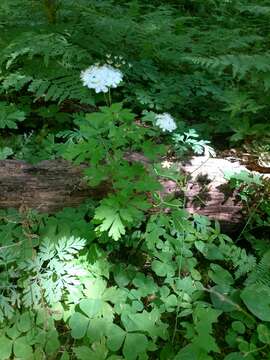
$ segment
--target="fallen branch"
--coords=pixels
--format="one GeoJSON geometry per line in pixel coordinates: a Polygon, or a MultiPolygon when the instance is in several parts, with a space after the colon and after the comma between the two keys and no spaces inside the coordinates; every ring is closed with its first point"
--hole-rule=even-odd
{"type": "MultiPolygon", "coordinates": [[[[36,165],[31,165],[22,161],[12,160],[0,161],[0,184],[1,188],[0,199],[0,208],[16,208],[35,209],[41,212],[53,213],[65,207],[76,207],[89,197],[99,199],[105,196],[109,189],[103,186],[96,188],[90,188],[83,177],[83,166],[75,166],[64,160],[54,160],[44,161],[36,165]]],[[[242,204],[236,200],[236,195],[227,192],[226,186],[227,182],[224,177],[224,170],[237,171],[246,169],[238,163],[223,159],[198,157],[194,157],[187,163],[183,164],[179,163],[179,171],[189,174],[185,193],[187,210],[191,213],[196,213],[209,216],[210,219],[218,220],[230,226],[238,225],[242,220],[242,204]]],[[[179,189],[174,181],[161,179],[164,190],[161,195],[172,194],[178,195],[179,189]]],[[[132,154],[129,160],[143,162],[144,158],[140,155],[132,154]]]]}

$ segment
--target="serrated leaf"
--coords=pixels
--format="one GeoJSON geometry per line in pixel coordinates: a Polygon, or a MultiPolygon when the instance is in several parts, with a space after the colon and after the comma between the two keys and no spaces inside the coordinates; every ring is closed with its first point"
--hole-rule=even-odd
{"type": "Polygon", "coordinates": [[[0,129],[8,128],[13,129],[17,129],[17,122],[22,122],[25,118],[25,114],[24,112],[17,109],[15,105],[9,104],[5,102],[0,102],[0,129]]]}
{"type": "Polygon", "coordinates": [[[118,210],[102,205],[100,207],[96,209],[96,210],[94,218],[102,221],[101,225],[98,226],[98,230],[102,232],[107,231],[109,231],[109,236],[111,237],[116,241],[120,239],[121,235],[125,235],[125,228],[118,212],[118,210]]]}

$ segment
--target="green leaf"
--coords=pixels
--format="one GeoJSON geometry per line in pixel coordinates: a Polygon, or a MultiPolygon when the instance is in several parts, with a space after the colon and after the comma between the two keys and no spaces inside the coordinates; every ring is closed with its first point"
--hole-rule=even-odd
{"type": "Polygon", "coordinates": [[[159,276],[163,277],[167,276],[169,277],[174,276],[176,269],[176,264],[172,262],[162,262],[158,260],[154,260],[152,263],[152,268],[155,273],[159,276]]]}
{"type": "Polygon", "coordinates": [[[126,332],[116,324],[112,324],[109,328],[107,332],[107,345],[109,349],[110,350],[114,352],[118,351],[121,347],[125,338],[126,334],[126,332]]]}
{"type": "Polygon", "coordinates": [[[60,343],[58,339],[58,334],[57,330],[53,329],[52,330],[48,332],[47,337],[47,342],[45,348],[45,350],[46,354],[50,356],[50,357],[54,354],[59,350],[60,343]]]}
{"type": "Polygon", "coordinates": [[[177,355],[172,359],[175,360],[213,360],[213,358],[207,355],[207,353],[203,350],[198,348],[192,344],[189,344],[180,350],[177,355]]]}
{"type": "Polygon", "coordinates": [[[104,360],[106,359],[108,354],[108,350],[105,342],[105,338],[104,338],[99,341],[92,344],[93,354],[94,356],[88,360],[104,360]]]}
{"type": "Polygon", "coordinates": [[[22,333],[18,330],[16,325],[13,326],[6,331],[7,335],[12,339],[14,340],[14,339],[18,338],[21,334],[22,333]]]}
{"type": "Polygon", "coordinates": [[[69,321],[69,325],[71,329],[71,336],[75,339],[79,339],[84,337],[87,331],[89,324],[89,318],[88,318],[84,315],[78,312],[75,312],[71,317],[69,321]]]}
{"type": "Polygon", "coordinates": [[[110,324],[107,320],[106,318],[94,318],[92,319],[91,319],[87,333],[87,335],[86,335],[89,339],[91,343],[92,343],[103,340],[102,339],[106,334],[107,333],[107,329],[110,324]]]}
{"type": "Polygon", "coordinates": [[[8,158],[9,156],[13,154],[13,150],[9,147],[3,147],[5,148],[0,148],[0,160],[4,160],[8,158]]]}
{"type": "Polygon", "coordinates": [[[232,326],[233,330],[240,334],[244,334],[246,330],[245,325],[241,322],[243,321],[233,321],[232,326]]]}
{"type": "Polygon", "coordinates": [[[228,271],[224,269],[219,265],[215,264],[211,264],[210,266],[211,270],[208,273],[209,277],[217,284],[222,285],[226,285],[224,284],[230,285],[234,283],[234,280],[232,276],[228,271]]]}
{"type": "Polygon", "coordinates": [[[212,292],[210,293],[210,297],[213,304],[215,308],[219,309],[225,312],[230,312],[238,309],[237,308],[238,304],[234,302],[233,296],[235,293],[232,288],[228,285],[223,284],[225,285],[217,285],[213,287],[212,288],[212,292]]]}
{"type": "Polygon", "coordinates": [[[240,296],[247,307],[251,312],[253,314],[261,320],[264,321],[270,321],[270,288],[266,286],[262,285],[258,286],[257,284],[253,284],[253,285],[248,286],[242,291],[240,296]]]}
{"type": "Polygon", "coordinates": [[[113,273],[114,279],[116,283],[119,287],[124,287],[128,285],[134,277],[136,275],[136,271],[131,266],[127,266],[127,267],[120,264],[116,264],[114,267],[113,273]]]}
{"type": "Polygon", "coordinates": [[[17,323],[17,327],[20,332],[26,332],[32,328],[34,319],[30,317],[30,312],[24,312],[19,318],[17,323]]]}
{"type": "Polygon", "coordinates": [[[270,330],[268,326],[263,324],[259,324],[257,328],[258,336],[259,340],[263,343],[268,344],[270,344],[270,330]]]}
{"type": "Polygon", "coordinates": [[[126,360],[136,360],[138,355],[144,353],[146,350],[148,346],[148,341],[146,336],[142,334],[133,333],[129,333],[126,337],[123,349],[123,353],[125,357],[126,360]]]}
{"type": "MultiPolygon", "coordinates": [[[[131,197],[124,191],[111,195],[107,198],[102,200],[99,207],[96,209],[94,218],[102,223],[95,229],[101,232],[108,231],[109,236],[115,240],[119,240],[121,236],[125,234],[125,227],[129,224],[133,224],[141,218],[143,214],[143,212],[149,208],[149,204],[144,197],[131,197]]],[[[129,168],[125,169],[124,167],[124,173],[120,175],[125,179],[126,175],[127,176],[130,169],[129,168]]],[[[127,183],[126,179],[124,184],[127,188],[127,183]]]]}
{"type": "Polygon", "coordinates": [[[144,297],[150,294],[153,294],[157,292],[158,288],[152,277],[148,276],[146,276],[143,274],[139,272],[135,277],[132,282],[138,289],[138,290],[143,298],[144,297]]]}
{"type": "Polygon", "coordinates": [[[168,336],[167,329],[168,325],[161,322],[160,317],[161,315],[158,309],[154,309],[150,312],[144,311],[140,313],[133,314],[131,313],[126,316],[122,316],[122,321],[127,331],[130,332],[141,331],[139,332],[147,333],[151,337],[155,338],[156,337],[160,337],[165,340],[168,336]]]}
{"type": "Polygon", "coordinates": [[[232,329],[236,332],[240,334],[244,334],[245,332],[245,324],[244,326],[243,322],[239,321],[234,321],[232,324],[232,329]]]}
{"type": "Polygon", "coordinates": [[[70,357],[67,351],[64,351],[60,358],[60,360],[70,360],[70,357]]]}
{"type": "Polygon", "coordinates": [[[80,307],[83,312],[90,318],[92,318],[96,316],[102,311],[103,301],[100,299],[83,299],[80,303],[80,307]]]}
{"type": "Polygon", "coordinates": [[[80,346],[73,349],[73,350],[78,360],[89,360],[93,358],[93,352],[89,347],[85,346],[80,346]]]}
{"type": "Polygon", "coordinates": [[[21,359],[24,360],[28,360],[32,359],[33,354],[32,347],[27,343],[27,339],[24,335],[24,337],[17,338],[14,342],[13,346],[13,350],[16,357],[21,359]]]}
{"type": "Polygon", "coordinates": [[[0,360],[6,360],[11,358],[12,346],[12,340],[3,335],[0,338],[0,360]]]}
{"type": "Polygon", "coordinates": [[[245,360],[246,358],[239,352],[234,352],[229,354],[223,359],[226,360],[245,360]]]}
{"type": "Polygon", "coordinates": [[[0,102],[0,129],[8,128],[13,129],[17,129],[17,122],[22,122],[25,118],[25,114],[24,112],[17,109],[15,105],[9,104],[5,102],[0,102]]]}
{"type": "Polygon", "coordinates": [[[119,214],[119,210],[117,209],[111,208],[107,206],[101,205],[100,207],[96,209],[95,215],[94,218],[102,221],[102,224],[98,226],[98,230],[102,232],[107,231],[109,231],[109,236],[113,238],[116,241],[120,239],[121,235],[125,235],[125,228],[119,214]]]}

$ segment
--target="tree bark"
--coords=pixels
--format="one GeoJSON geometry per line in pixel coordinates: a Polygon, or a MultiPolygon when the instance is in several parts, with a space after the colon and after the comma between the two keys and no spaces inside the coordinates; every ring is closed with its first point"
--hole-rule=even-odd
{"type": "MultiPolygon", "coordinates": [[[[83,177],[84,166],[75,166],[65,160],[54,160],[44,161],[36,165],[30,165],[23,161],[11,160],[1,160],[0,165],[0,208],[14,208],[35,209],[41,212],[53,213],[65,207],[76,207],[89,197],[100,199],[105,196],[110,188],[103,185],[95,189],[90,188],[83,177]]],[[[179,170],[188,177],[185,193],[186,203],[186,209],[191,213],[196,213],[209,216],[210,219],[218,220],[229,227],[233,227],[241,222],[243,218],[242,211],[243,205],[237,199],[235,193],[228,192],[227,182],[224,177],[224,170],[235,171],[243,170],[246,168],[237,162],[231,162],[225,159],[194,157],[186,164],[178,163],[179,170]]],[[[173,181],[161,179],[163,187],[162,196],[173,193],[176,197],[181,191],[173,181]]],[[[140,155],[130,155],[131,161],[145,161],[140,155]]]]}

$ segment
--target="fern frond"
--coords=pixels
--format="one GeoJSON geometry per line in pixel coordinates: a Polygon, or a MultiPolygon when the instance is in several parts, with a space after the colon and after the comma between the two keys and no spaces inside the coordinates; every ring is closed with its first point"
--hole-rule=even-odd
{"type": "Polygon", "coordinates": [[[265,16],[270,15],[270,6],[252,5],[241,5],[243,6],[239,6],[238,8],[241,13],[248,13],[252,15],[259,16],[265,16]]]}
{"type": "Polygon", "coordinates": [[[71,75],[61,76],[56,78],[42,79],[34,79],[28,87],[28,91],[32,92],[35,96],[35,101],[42,97],[46,101],[55,101],[59,104],[65,100],[70,99],[77,100],[85,104],[94,105],[94,100],[91,95],[88,89],[82,86],[79,75],[77,72],[71,75]]]}
{"type": "Polygon", "coordinates": [[[246,281],[247,285],[254,284],[270,286],[270,251],[264,254],[264,255],[253,271],[251,272],[246,281]]]}
{"type": "Polygon", "coordinates": [[[211,71],[214,70],[214,71],[218,70],[221,74],[226,68],[231,67],[232,69],[233,77],[237,77],[242,78],[248,73],[253,71],[258,72],[264,72],[262,73],[270,72],[270,54],[260,55],[262,54],[249,55],[245,54],[231,55],[229,54],[216,57],[185,57],[185,60],[194,64],[195,65],[206,68],[211,71]]]}

